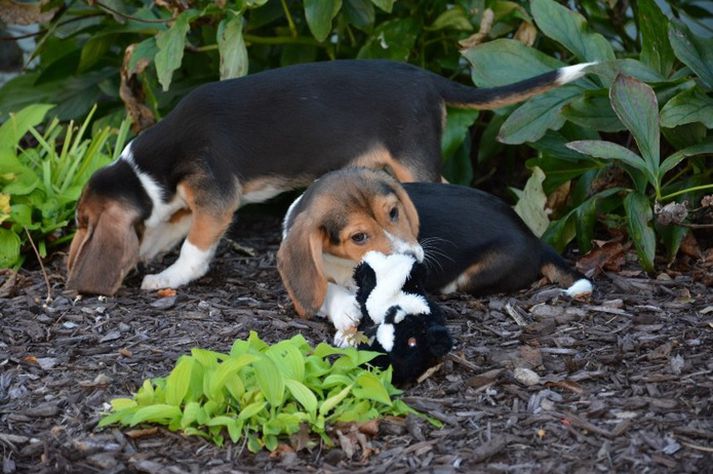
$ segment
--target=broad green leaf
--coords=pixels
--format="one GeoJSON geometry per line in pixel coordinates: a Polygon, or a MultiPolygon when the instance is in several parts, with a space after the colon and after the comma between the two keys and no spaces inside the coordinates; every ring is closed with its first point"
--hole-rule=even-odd
{"type": "Polygon", "coordinates": [[[572,99],[580,94],[580,89],[575,86],[564,86],[532,99],[519,107],[510,115],[501,128],[498,137],[499,142],[510,144],[519,144],[537,141],[550,129],[557,130],[566,122],[560,110],[572,99]]]}
{"type": "Polygon", "coordinates": [[[226,416],[218,416],[209,420],[206,425],[209,426],[225,426],[228,431],[230,437],[232,442],[235,443],[240,439],[241,435],[241,425],[240,421],[230,417],[226,416]]]}
{"type": "Polygon", "coordinates": [[[373,3],[369,0],[344,0],[343,9],[350,23],[360,29],[364,30],[370,27],[374,24],[375,14],[373,3]]]}
{"type": "Polygon", "coordinates": [[[96,35],[88,39],[85,43],[81,51],[80,61],[77,72],[82,73],[87,71],[106,55],[111,46],[115,43],[116,35],[106,34],[108,35],[96,35]]]}
{"type": "Polygon", "coordinates": [[[175,419],[180,420],[182,413],[179,407],[173,405],[161,404],[155,404],[138,409],[131,419],[130,426],[134,426],[143,422],[151,422],[165,424],[175,419]]]}
{"type": "Polygon", "coordinates": [[[621,121],[632,134],[651,174],[655,175],[658,169],[660,160],[660,137],[658,104],[656,96],[651,87],[633,78],[622,75],[619,75],[615,80],[610,91],[610,98],[613,109],[621,121]]]}
{"type": "Polygon", "coordinates": [[[713,99],[705,94],[697,86],[695,88],[681,92],[675,96],[665,104],[661,111],[661,126],[670,128],[688,123],[699,122],[703,123],[708,129],[713,128],[713,99]]]}
{"type": "Polygon", "coordinates": [[[672,47],[676,57],[693,71],[698,76],[708,89],[713,89],[713,38],[702,38],[695,35],[683,24],[677,21],[671,21],[669,24],[668,36],[672,47]]]}
{"type": "Polygon", "coordinates": [[[382,10],[386,12],[387,13],[391,13],[394,4],[396,0],[372,0],[372,3],[382,10]]]}
{"type": "Polygon", "coordinates": [[[301,382],[304,378],[305,368],[305,363],[304,358],[299,350],[289,341],[282,341],[275,344],[265,351],[265,354],[270,357],[282,374],[287,378],[291,378],[301,382]]]}
{"type": "Polygon", "coordinates": [[[322,383],[322,387],[326,388],[330,388],[336,385],[345,385],[343,386],[349,385],[353,382],[352,378],[346,375],[342,374],[331,374],[324,378],[322,383]]]}
{"type": "Polygon", "coordinates": [[[149,405],[155,402],[155,391],[153,385],[150,380],[145,380],[141,388],[137,392],[135,398],[139,406],[144,406],[149,405]]]}
{"type": "Polygon", "coordinates": [[[556,221],[552,221],[548,229],[542,237],[543,241],[555,248],[558,252],[562,252],[569,242],[570,242],[576,237],[576,225],[573,218],[573,212],[571,212],[556,221]]]}
{"type": "Polygon", "coordinates": [[[138,406],[135,400],[126,398],[117,398],[111,400],[110,404],[113,411],[117,411],[136,407],[138,406]]]}
{"type": "Polygon", "coordinates": [[[243,15],[233,15],[222,20],[219,25],[217,32],[217,40],[220,58],[220,80],[244,76],[248,71],[248,55],[246,46],[243,37],[243,15]]]}
{"type": "Polygon", "coordinates": [[[331,411],[335,407],[349,394],[353,387],[353,384],[350,384],[336,394],[328,398],[321,403],[319,407],[319,415],[325,415],[331,411]]]}
{"type": "Polygon", "coordinates": [[[166,403],[170,405],[179,406],[183,400],[188,390],[191,379],[191,372],[195,363],[193,359],[189,357],[182,357],[166,379],[166,385],[165,389],[166,403]]]}
{"type": "Polygon", "coordinates": [[[535,49],[527,47],[519,41],[508,39],[497,39],[476,46],[465,51],[462,55],[472,64],[471,73],[473,82],[480,87],[495,87],[507,85],[519,81],[527,79],[540,74],[546,73],[565,65],[558,60],[546,55],[535,49]]]}
{"type": "Polygon", "coordinates": [[[552,0],[531,0],[531,12],[538,27],[549,37],[560,43],[581,60],[588,61],[604,61],[616,59],[611,45],[601,34],[591,31],[583,16],[552,0]]]}
{"type": "Polygon", "coordinates": [[[691,146],[681,150],[671,155],[664,160],[659,169],[659,179],[663,179],[664,175],[674,168],[684,159],[688,157],[704,154],[713,154],[713,139],[706,140],[706,142],[691,146]]]}
{"type": "Polygon", "coordinates": [[[637,60],[628,58],[611,61],[602,62],[596,65],[588,67],[588,71],[598,75],[606,86],[609,87],[616,77],[620,74],[633,77],[647,83],[663,82],[665,79],[659,72],[651,68],[645,64],[637,60]]]}
{"type": "Polygon", "coordinates": [[[444,161],[452,157],[461,145],[465,139],[469,129],[473,124],[478,116],[479,112],[477,110],[448,108],[446,125],[441,140],[441,150],[444,161]]]}
{"type": "Polygon", "coordinates": [[[128,73],[131,75],[136,74],[143,65],[153,62],[157,52],[158,52],[158,47],[156,43],[156,37],[152,36],[135,45],[128,64],[128,73]]]}
{"type": "Polygon", "coordinates": [[[20,140],[28,133],[29,129],[38,125],[43,121],[46,115],[55,105],[38,103],[29,105],[16,112],[10,114],[10,118],[3,123],[0,127],[0,147],[13,149],[18,145],[20,140]]]}
{"type": "Polygon", "coordinates": [[[238,415],[238,419],[243,420],[247,420],[253,417],[263,410],[266,406],[268,402],[255,402],[245,407],[245,408],[240,411],[238,415]]]}
{"type": "Polygon", "coordinates": [[[615,132],[625,130],[625,128],[614,112],[607,96],[597,93],[593,94],[586,92],[565,105],[562,111],[564,117],[577,125],[604,132],[615,132]]]}
{"type": "Polygon", "coordinates": [[[17,234],[11,230],[6,228],[0,227],[0,268],[8,268],[13,266],[18,263],[20,257],[21,241],[17,234]]]}
{"type": "Polygon", "coordinates": [[[304,7],[306,20],[309,28],[315,38],[320,42],[324,41],[332,30],[332,20],[336,15],[341,7],[341,0],[304,0],[304,7]]]}
{"type": "Polygon", "coordinates": [[[598,140],[581,140],[568,143],[567,147],[581,153],[600,158],[610,160],[618,160],[642,172],[647,178],[651,184],[655,183],[656,179],[655,175],[651,173],[645,162],[640,156],[624,147],[615,143],[598,140]]]}
{"type": "Polygon", "coordinates": [[[392,402],[387,391],[382,383],[373,373],[365,372],[358,376],[355,381],[357,387],[354,388],[354,394],[361,398],[367,398],[390,406],[392,402]]]}
{"type": "Polygon", "coordinates": [[[636,9],[640,31],[642,48],[641,53],[641,60],[653,68],[660,72],[663,76],[667,77],[671,72],[675,59],[674,53],[668,38],[668,25],[669,21],[657,5],[655,0],[638,0],[636,9]]]}
{"type": "Polygon", "coordinates": [[[357,58],[362,59],[389,59],[399,61],[406,61],[408,58],[414,45],[419,32],[419,27],[415,20],[411,18],[400,18],[393,20],[389,20],[379,24],[357,53],[357,58]]]}
{"type": "Polygon", "coordinates": [[[596,206],[597,202],[596,198],[591,198],[576,208],[575,216],[576,215],[575,223],[576,225],[576,235],[578,247],[581,252],[589,252],[592,248],[592,243],[594,236],[594,227],[596,223],[596,206]]]}
{"type": "Polygon", "coordinates": [[[451,29],[463,31],[469,31],[473,30],[473,26],[470,22],[466,13],[462,6],[456,5],[452,8],[448,9],[441,13],[427,29],[432,30],[451,29]]]}
{"type": "Polygon", "coordinates": [[[313,414],[316,412],[318,405],[317,399],[313,392],[303,384],[296,380],[290,379],[286,379],[285,384],[292,395],[309,413],[313,414]]]}
{"type": "Polygon", "coordinates": [[[548,197],[543,192],[542,184],[545,179],[543,171],[536,166],[532,171],[532,175],[528,180],[514,208],[515,211],[535,235],[539,237],[545,232],[549,224],[549,219],[545,210],[545,205],[548,197]]]}
{"type": "Polygon", "coordinates": [[[688,232],[688,228],[676,225],[670,225],[666,226],[657,226],[657,234],[660,238],[666,249],[666,253],[668,262],[673,262],[673,261],[677,255],[684,238],[688,232]]]}
{"type": "Polygon", "coordinates": [[[634,244],[641,264],[645,271],[649,272],[654,270],[654,259],[656,248],[656,240],[653,228],[650,225],[653,215],[650,203],[646,196],[635,191],[628,194],[624,200],[624,206],[627,218],[627,225],[630,237],[634,244]]]}
{"type": "Polygon", "coordinates": [[[234,358],[230,358],[220,364],[216,370],[214,371],[210,380],[209,390],[207,395],[211,397],[218,397],[219,393],[226,385],[228,378],[238,377],[237,372],[244,367],[257,360],[257,356],[250,354],[244,354],[234,358]]]}
{"type": "Polygon", "coordinates": [[[197,348],[191,349],[191,356],[196,359],[196,361],[206,368],[215,368],[218,364],[218,353],[213,351],[197,348]]]}
{"type": "Polygon", "coordinates": [[[168,30],[162,31],[156,36],[156,42],[158,49],[154,61],[156,68],[159,81],[164,91],[168,90],[172,80],[173,72],[180,67],[182,62],[184,51],[186,36],[189,30],[189,24],[191,20],[195,15],[194,10],[186,10],[177,17],[173,25],[168,30]]]}
{"type": "Polygon", "coordinates": [[[188,402],[185,406],[183,412],[181,420],[181,427],[184,429],[195,423],[203,424],[207,418],[206,414],[200,404],[196,402],[188,402]]]}
{"type": "Polygon", "coordinates": [[[268,356],[264,356],[252,363],[255,370],[255,377],[258,384],[268,402],[274,407],[279,407],[282,403],[284,399],[284,392],[285,388],[284,377],[280,372],[273,361],[268,356]]]}

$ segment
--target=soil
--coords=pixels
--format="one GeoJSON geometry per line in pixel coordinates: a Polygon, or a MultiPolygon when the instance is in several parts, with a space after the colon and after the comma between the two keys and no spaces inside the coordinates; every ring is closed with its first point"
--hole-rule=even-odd
{"type": "MultiPolygon", "coordinates": [[[[407,388],[403,396],[409,404],[444,422],[442,429],[416,418],[380,420],[377,433],[366,436],[353,427],[334,429],[334,447],[318,442],[295,453],[287,441],[280,452],[251,454],[242,443],[217,447],[200,439],[149,427],[131,430],[96,427],[104,404],[114,397],[130,395],[147,378],[167,374],[178,356],[197,346],[227,352],[233,341],[255,330],[270,343],[300,333],[313,343],[331,340],[332,331],[326,321],[297,319],[275,269],[275,252],[279,243],[279,220],[269,217],[240,221],[222,243],[209,275],[167,298],[140,291],[141,271],[131,275],[115,298],[75,298],[65,290],[62,256],[50,261],[48,271],[53,299],[45,305],[46,287],[40,270],[22,271],[14,278],[6,272],[0,302],[0,450],[3,472],[93,472],[206,473],[267,471],[274,472],[595,472],[713,472],[713,291],[703,283],[710,283],[711,264],[693,258],[682,272],[664,268],[655,278],[646,277],[627,254],[621,271],[599,273],[591,300],[573,302],[542,281],[516,294],[478,298],[462,295],[441,298],[456,345],[439,369],[418,385],[407,388]]],[[[170,254],[147,270],[163,268],[176,256],[170,254]]]]}

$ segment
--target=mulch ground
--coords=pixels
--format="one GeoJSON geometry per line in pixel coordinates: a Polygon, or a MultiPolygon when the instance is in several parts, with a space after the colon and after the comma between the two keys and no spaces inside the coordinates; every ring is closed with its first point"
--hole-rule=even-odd
{"type": "MultiPolygon", "coordinates": [[[[378,434],[366,437],[348,428],[334,434],[334,448],[320,443],[298,452],[250,454],[242,444],[219,447],[161,429],[96,429],[103,405],[113,397],[130,395],[146,378],[167,374],[178,356],[197,346],[227,352],[233,341],[255,330],[269,343],[300,333],[313,343],[331,340],[332,332],[326,321],[296,319],[275,268],[275,252],[279,242],[279,221],[261,217],[236,226],[231,240],[224,240],[209,274],[169,299],[139,291],[140,273],[130,276],[116,298],[75,298],[64,292],[62,258],[53,259],[48,270],[54,299],[45,306],[46,289],[41,271],[21,271],[13,282],[6,273],[0,303],[0,450],[3,472],[146,472],[150,473],[295,472],[564,472],[713,472],[713,291],[691,272],[662,271],[654,280],[639,272],[630,257],[623,272],[599,274],[592,299],[583,302],[564,299],[552,286],[541,284],[516,294],[477,299],[463,295],[441,298],[456,345],[438,372],[404,392],[405,401],[445,423],[438,429],[417,418],[381,420],[378,434]]],[[[169,255],[153,269],[169,263],[176,255],[169,255]]]]}

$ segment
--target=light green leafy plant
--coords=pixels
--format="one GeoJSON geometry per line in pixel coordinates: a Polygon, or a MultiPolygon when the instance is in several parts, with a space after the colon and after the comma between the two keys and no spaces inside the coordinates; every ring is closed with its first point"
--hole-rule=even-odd
{"type": "Polygon", "coordinates": [[[61,234],[63,230],[73,218],[75,205],[84,184],[95,170],[107,164],[119,154],[128,133],[128,122],[124,122],[118,131],[109,127],[101,128],[90,138],[86,138],[88,126],[92,117],[91,112],[81,125],[77,126],[72,122],[63,127],[56,118],[43,127],[39,127],[53,106],[45,104],[37,104],[26,107],[14,114],[0,126],[0,268],[18,267],[24,261],[24,249],[30,237],[37,247],[41,257],[46,256],[48,247],[62,243],[70,236],[61,234]]]}
{"type": "MultiPolygon", "coordinates": [[[[255,452],[263,448],[275,451],[280,436],[297,433],[303,425],[331,445],[327,430],[330,423],[366,421],[387,415],[419,414],[402,401],[392,398],[402,393],[391,384],[391,367],[384,371],[362,367],[379,354],[353,348],[337,349],[322,342],[313,349],[301,335],[270,345],[260,340],[255,332],[251,332],[247,340],[236,340],[228,354],[193,348],[191,355],[182,356],[168,376],[145,381],[133,398],[118,398],[111,401],[112,411],[99,422],[101,427],[116,423],[128,426],[149,423],[166,425],[170,430],[200,436],[222,446],[226,432],[232,443],[246,437],[249,450],[255,452]]],[[[441,425],[435,420],[429,420],[436,425],[441,425]]]]}

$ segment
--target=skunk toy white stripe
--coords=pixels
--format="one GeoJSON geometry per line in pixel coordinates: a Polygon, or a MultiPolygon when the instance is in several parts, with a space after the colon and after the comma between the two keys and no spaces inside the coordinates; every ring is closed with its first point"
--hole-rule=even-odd
{"type": "Polygon", "coordinates": [[[452,348],[453,342],[439,307],[426,297],[422,282],[426,268],[412,256],[397,254],[386,255],[378,252],[368,252],[354,271],[354,280],[357,285],[356,300],[361,309],[362,315],[358,328],[368,339],[368,343],[359,344],[359,348],[385,353],[370,363],[384,367],[393,366],[393,381],[397,384],[415,381],[421,374],[434,365],[452,348]]]}

